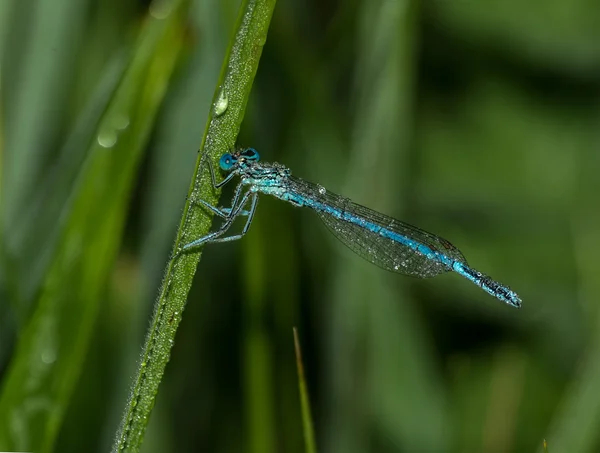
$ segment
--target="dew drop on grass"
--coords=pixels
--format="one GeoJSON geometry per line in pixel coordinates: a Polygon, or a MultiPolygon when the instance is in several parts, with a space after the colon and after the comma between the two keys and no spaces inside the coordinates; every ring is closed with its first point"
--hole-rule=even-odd
{"type": "Polygon", "coordinates": [[[149,9],[150,15],[156,19],[162,20],[167,18],[172,10],[172,6],[173,2],[170,0],[156,0],[151,3],[149,9]]]}
{"type": "Polygon", "coordinates": [[[224,114],[228,107],[228,97],[223,88],[222,87],[218,97],[214,105],[214,112],[217,117],[222,115],[223,114],[224,114]]]}
{"type": "Polygon", "coordinates": [[[123,130],[127,128],[130,124],[130,120],[128,116],[124,114],[117,114],[112,118],[112,122],[115,128],[119,130],[123,130]]]}
{"type": "Polygon", "coordinates": [[[111,148],[116,144],[117,140],[117,134],[115,130],[111,128],[106,129],[101,131],[98,135],[97,140],[100,146],[107,148],[111,148]]]}

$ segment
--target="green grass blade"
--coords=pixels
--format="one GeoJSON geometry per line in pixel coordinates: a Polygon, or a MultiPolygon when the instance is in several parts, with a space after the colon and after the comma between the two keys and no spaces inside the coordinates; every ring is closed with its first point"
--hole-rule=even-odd
{"type": "MultiPolygon", "coordinates": [[[[201,197],[210,202],[216,202],[218,194],[213,190],[208,173],[199,173],[200,158],[206,153],[215,165],[220,155],[234,146],[243,117],[264,44],[266,40],[268,28],[275,4],[275,0],[247,0],[242,2],[234,36],[225,59],[209,116],[194,175],[173,250],[177,250],[183,245],[207,233],[211,225],[211,219],[202,209],[191,209],[190,201],[201,197]]],[[[160,294],[156,303],[151,326],[145,342],[142,358],[119,431],[113,446],[113,451],[139,451],[145,431],[165,369],[200,256],[200,251],[182,255],[168,263],[160,294]]]]}
{"type": "Polygon", "coordinates": [[[58,0],[53,2],[8,1],[3,3],[11,4],[2,7],[5,22],[0,28],[3,64],[2,71],[6,120],[10,127],[6,132],[7,157],[4,178],[5,189],[2,208],[4,212],[3,225],[5,234],[10,234],[17,226],[13,222],[18,218],[35,188],[38,177],[42,174],[48,147],[56,138],[56,132],[65,118],[57,112],[57,104],[62,106],[69,91],[65,81],[72,82],[76,71],[64,71],[73,66],[73,55],[84,33],[84,26],[88,2],[79,0],[58,0]]]}
{"type": "Polygon", "coordinates": [[[70,208],[65,214],[64,230],[42,286],[33,316],[22,331],[0,395],[0,450],[46,452],[51,451],[82,366],[113,262],[120,243],[124,222],[128,211],[129,195],[143,150],[175,64],[183,40],[181,15],[174,14],[162,19],[149,19],[140,36],[130,64],[94,135],[90,138],[91,148],[72,194],[70,208]]]}
{"type": "Polygon", "coordinates": [[[311,414],[309,394],[305,378],[304,369],[302,358],[300,343],[298,337],[297,330],[294,326],[293,332],[298,374],[298,378],[302,416],[303,428],[305,443],[305,449],[306,453],[316,453],[317,450],[316,445],[312,418],[311,414]]]}
{"type": "Polygon", "coordinates": [[[131,56],[119,53],[110,63],[105,65],[97,86],[86,107],[81,110],[75,123],[71,129],[55,159],[55,164],[36,181],[37,190],[29,197],[27,205],[21,208],[18,217],[12,222],[15,226],[10,233],[10,241],[6,243],[7,255],[2,264],[10,279],[14,282],[14,288],[10,295],[10,300],[19,319],[25,319],[30,313],[31,303],[53,257],[57,240],[64,226],[63,222],[57,221],[65,210],[69,209],[72,192],[85,160],[93,149],[89,147],[90,137],[97,136],[99,126],[110,102],[114,99],[116,90],[121,82],[130,61],[131,56]],[[44,225],[44,231],[40,232],[40,225],[44,225]]]}
{"type": "Polygon", "coordinates": [[[571,381],[563,397],[563,401],[557,412],[554,420],[549,430],[551,434],[548,436],[553,446],[553,451],[563,452],[570,451],[575,451],[583,453],[597,451],[597,427],[600,416],[600,395],[597,390],[597,384],[600,377],[600,364],[597,359],[600,352],[600,335],[597,330],[591,337],[590,342],[575,379],[571,381]]]}

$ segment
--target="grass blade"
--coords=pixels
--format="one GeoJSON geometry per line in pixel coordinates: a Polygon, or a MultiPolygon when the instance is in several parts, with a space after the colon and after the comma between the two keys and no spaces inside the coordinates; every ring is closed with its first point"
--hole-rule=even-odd
{"type": "Polygon", "coordinates": [[[47,452],[52,449],[84,360],[105,289],[120,242],[129,202],[129,193],[137,173],[137,168],[157,111],[161,103],[182,42],[181,15],[172,14],[167,20],[149,19],[141,34],[130,64],[94,135],[90,137],[91,147],[73,192],[69,209],[65,213],[64,229],[41,289],[34,313],[22,332],[0,394],[0,449],[9,450],[47,452]]]}
{"type": "MultiPolygon", "coordinates": [[[[199,165],[203,155],[207,154],[215,165],[220,155],[233,147],[237,137],[267,34],[269,24],[275,4],[275,0],[247,0],[242,2],[234,35],[223,65],[218,86],[213,99],[213,108],[210,112],[193,179],[174,246],[175,251],[183,245],[207,233],[213,219],[200,209],[191,209],[191,201],[201,197],[210,202],[216,202],[218,194],[213,190],[209,174],[200,174],[199,165]]],[[[169,356],[200,256],[200,251],[182,255],[168,263],[159,296],[156,302],[151,326],[145,342],[142,358],[119,431],[112,451],[138,451],[141,446],[148,421],[169,356]]]]}
{"type": "Polygon", "coordinates": [[[299,388],[302,414],[303,428],[305,443],[305,449],[306,453],[317,453],[313,423],[312,421],[309,396],[305,378],[300,343],[298,337],[297,330],[294,326],[293,330],[296,359],[298,374],[299,388]]]}

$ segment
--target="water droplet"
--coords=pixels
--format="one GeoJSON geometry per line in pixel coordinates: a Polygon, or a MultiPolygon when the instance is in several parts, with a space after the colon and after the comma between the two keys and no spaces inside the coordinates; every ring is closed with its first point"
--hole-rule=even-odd
{"type": "Polygon", "coordinates": [[[111,121],[116,129],[120,130],[124,130],[125,129],[129,126],[130,122],[130,120],[128,116],[124,114],[118,114],[113,117],[111,121]]]}
{"type": "Polygon", "coordinates": [[[225,113],[228,107],[228,98],[223,88],[222,87],[218,97],[214,105],[214,112],[216,116],[220,116],[225,113]]]}
{"type": "Polygon", "coordinates": [[[141,363],[141,367],[146,367],[147,363],[145,361],[141,363]]]}
{"type": "Polygon", "coordinates": [[[56,352],[53,348],[52,350],[47,350],[43,351],[41,355],[41,359],[44,364],[51,364],[55,362],[57,357],[56,356],[56,352]]]}
{"type": "Polygon", "coordinates": [[[319,194],[324,195],[326,194],[326,190],[324,186],[317,184],[317,186],[319,194]]]}
{"type": "Polygon", "coordinates": [[[172,0],[154,0],[150,5],[149,10],[150,14],[155,18],[161,20],[166,18],[170,13],[172,9],[172,0]]]}
{"type": "Polygon", "coordinates": [[[100,132],[97,138],[99,145],[105,148],[111,148],[116,144],[117,140],[117,134],[114,129],[110,128],[111,129],[106,129],[100,132]]]}

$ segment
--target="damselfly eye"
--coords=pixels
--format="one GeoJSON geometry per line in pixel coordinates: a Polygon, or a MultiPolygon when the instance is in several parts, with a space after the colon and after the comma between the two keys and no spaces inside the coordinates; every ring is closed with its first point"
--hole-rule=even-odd
{"type": "Polygon", "coordinates": [[[236,160],[230,153],[225,153],[220,159],[219,163],[220,167],[222,170],[227,171],[231,170],[231,169],[234,164],[236,160]]]}

